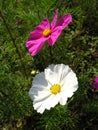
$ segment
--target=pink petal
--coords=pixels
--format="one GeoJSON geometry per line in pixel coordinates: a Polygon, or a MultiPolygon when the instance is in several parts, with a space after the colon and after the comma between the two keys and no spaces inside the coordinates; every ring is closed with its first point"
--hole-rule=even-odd
{"type": "Polygon", "coordinates": [[[93,80],[92,85],[94,88],[98,89],[98,76],[96,76],[93,80]]]}
{"type": "Polygon", "coordinates": [[[72,21],[72,17],[71,14],[67,14],[63,16],[62,16],[60,20],[58,22],[56,26],[61,26],[63,30],[67,25],[68,27],[68,24],[72,21]]]}
{"type": "Polygon", "coordinates": [[[56,41],[61,33],[62,29],[61,27],[55,27],[57,28],[53,28],[55,29],[53,30],[51,35],[50,36],[48,40],[49,45],[52,46],[53,46],[56,41]]]}
{"type": "Polygon", "coordinates": [[[49,28],[50,28],[50,24],[47,18],[45,18],[39,25],[35,27],[35,30],[31,32],[27,42],[26,43],[26,47],[28,48],[31,55],[34,56],[38,53],[45,43],[45,42],[48,38],[43,37],[42,33],[44,29],[49,28]]]}
{"type": "Polygon", "coordinates": [[[96,76],[94,80],[96,80],[94,81],[98,83],[98,76],[96,76]]]}
{"type": "Polygon", "coordinates": [[[27,41],[26,46],[28,48],[29,52],[31,55],[31,56],[35,56],[41,49],[45,43],[45,41],[48,39],[43,37],[37,40],[33,40],[27,41]]]}
{"type": "Polygon", "coordinates": [[[46,28],[50,28],[50,24],[48,18],[45,18],[38,26],[37,25],[35,29],[42,30],[44,30],[46,28]]]}
{"type": "Polygon", "coordinates": [[[28,40],[36,40],[42,37],[42,33],[44,29],[49,28],[50,28],[50,26],[49,22],[47,18],[46,18],[41,22],[42,23],[35,27],[35,28],[36,29],[31,32],[29,37],[28,40]]]}
{"type": "Polygon", "coordinates": [[[51,23],[51,29],[53,29],[56,25],[57,20],[58,16],[58,9],[56,9],[56,12],[54,17],[51,23]]]}
{"type": "Polygon", "coordinates": [[[53,46],[56,41],[60,35],[63,29],[67,26],[68,26],[68,25],[72,20],[72,16],[69,14],[63,16],[62,17],[59,21],[54,29],[53,29],[51,34],[48,40],[49,45],[52,46],[53,46]]]}
{"type": "Polygon", "coordinates": [[[34,31],[30,32],[30,37],[29,35],[28,41],[31,40],[36,40],[42,37],[42,30],[35,29],[34,31]]]}

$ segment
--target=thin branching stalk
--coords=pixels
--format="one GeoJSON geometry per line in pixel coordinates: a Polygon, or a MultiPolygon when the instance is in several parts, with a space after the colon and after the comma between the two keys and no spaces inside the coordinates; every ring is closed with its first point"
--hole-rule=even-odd
{"type": "Polygon", "coordinates": [[[0,16],[2,19],[6,28],[11,39],[16,50],[16,54],[17,53],[20,60],[21,65],[22,65],[25,77],[27,77],[27,75],[25,67],[23,63],[21,55],[19,50],[16,44],[15,40],[13,36],[7,23],[2,11],[0,9],[0,16]]]}

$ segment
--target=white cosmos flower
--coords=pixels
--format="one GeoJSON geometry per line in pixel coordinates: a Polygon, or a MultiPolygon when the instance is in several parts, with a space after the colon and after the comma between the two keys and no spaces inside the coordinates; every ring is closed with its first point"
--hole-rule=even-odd
{"type": "Polygon", "coordinates": [[[55,106],[59,103],[62,105],[65,105],[69,97],[70,98],[72,96],[77,89],[78,87],[78,83],[76,75],[71,69],[68,65],[61,64],[53,65],[54,64],[50,65],[42,72],[36,75],[33,80],[31,90],[30,88],[29,94],[33,102],[34,109],[37,110],[38,113],[42,113],[46,110],[44,109],[51,110],[49,109],[55,106]]]}

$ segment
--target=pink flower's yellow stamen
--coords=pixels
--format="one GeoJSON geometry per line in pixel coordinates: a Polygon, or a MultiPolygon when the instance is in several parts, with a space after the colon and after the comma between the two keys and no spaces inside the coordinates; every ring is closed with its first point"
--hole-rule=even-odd
{"type": "Polygon", "coordinates": [[[52,85],[50,89],[52,94],[56,94],[60,92],[61,90],[61,86],[59,84],[55,84],[53,85],[52,85]]]}
{"type": "Polygon", "coordinates": [[[50,29],[46,29],[42,32],[43,36],[47,37],[51,34],[51,30],[50,29]]]}

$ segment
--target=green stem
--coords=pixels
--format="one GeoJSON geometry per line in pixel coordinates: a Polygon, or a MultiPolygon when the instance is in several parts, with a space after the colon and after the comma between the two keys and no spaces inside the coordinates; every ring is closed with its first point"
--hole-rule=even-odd
{"type": "Polygon", "coordinates": [[[52,48],[53,47],[49,46],[49,50],[50,56],[50,62],[53,63],[53,57],[52,48]]]}
{"type": "Polygon", "coordinates": [[[17,55],[18,54],[20,61],[21,64],[23,68],[25,77],[27,77],[26,70],[24,65],[22,59],[20,52],[21,51],[19,51],[14,38],[13,37],[9,27],[3,14],[1,10],[0,11],[0,16],[2,19],[6,28],[11,39],[16,50],[17,55]]]}

